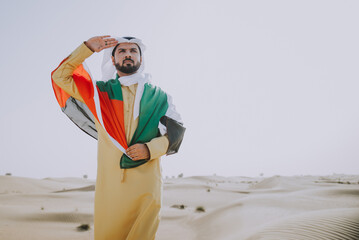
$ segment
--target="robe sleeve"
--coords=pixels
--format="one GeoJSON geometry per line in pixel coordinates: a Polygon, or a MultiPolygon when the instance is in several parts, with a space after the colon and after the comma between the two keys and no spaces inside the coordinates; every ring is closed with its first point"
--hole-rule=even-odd
{"type": "Polygon", "coordinates": [[[53,74],[52,77],[55,83],[67,93],[79,101],[84,102],[74,81],[72,75],[75,69],[83,63],[85,59],[92,55],[93,53],[83,42],[79,47],[74,50],[70,55],[58,68],[53,74]]]}
{"type": "Polygon", "coordinates": [[[160,157],[166,154],[168,149],[169,143],[168,137],[166,136],[162,136],[152,139],[150,142],[146,143],[150,153],[150,160],[152,160],[160,157]]]}

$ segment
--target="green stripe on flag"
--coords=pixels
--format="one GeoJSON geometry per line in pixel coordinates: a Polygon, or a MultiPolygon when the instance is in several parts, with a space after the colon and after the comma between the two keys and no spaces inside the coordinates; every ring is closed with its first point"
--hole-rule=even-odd
{"type": "MultiPolygon", "coordinates": [[[[144,87],[144,92],[141,101],[140,105],[139,120],[138,126],[130,142],[129,147],[137,143],[146,143],[150,141],[154,138],[160,136],[158,127],[160,119],[166,113],[168,108],[167,95],[161,89],[150,84],[146,83],[144,87]]],[[[120,164],[121,168],[133,168],[141,165],[147,162],[147,160],[142,160],[134,161],[129,158],[124,154],[121,159],[120,164]]]]}
{"type": "Polygon", "coordinates": [[[105,82],[103,81],[97,81],[96,84],[101,92],[107,92],[110,99],[113,100],[118,100],[123,101],[123,97],[122,93],[121,84],[119,80],[117,75],[116,79],[112,79],[105,82]]]}

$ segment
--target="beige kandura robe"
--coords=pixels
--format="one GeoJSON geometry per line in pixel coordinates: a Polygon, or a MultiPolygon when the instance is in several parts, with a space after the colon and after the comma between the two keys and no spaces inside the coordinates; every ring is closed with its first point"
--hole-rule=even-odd
{"type": "MultiPolygon", "coordinates": [[[[160,157],[166,153],[169,142],[166,136],[155,138],[146,144],[150,151],[151,159],[146,163],[135,168],[127,169],[121,169],[119,163],[123,153],[112,143],[103,127],[95,120],[96,126],[98,133],[98,164],[95,195],[94,230],[95,240],[154,240],[159,222],[159,211],[161,207],[162,181],[160,157]]],[[[54,72],[53,77],[55,83],[73,97],[83,102],[83,101],[72,78],[72,73],[87,57],[91,56],[93,52],[87,48],[85,44],[81,44],[58,69],[54,72]]],[[[124,104],[124,121],[127,143],[129,143],[138,125],[138,118],[133,119],[133,108],[137,84],[126,87],[122,85],[122,89],[124,104]]]]}

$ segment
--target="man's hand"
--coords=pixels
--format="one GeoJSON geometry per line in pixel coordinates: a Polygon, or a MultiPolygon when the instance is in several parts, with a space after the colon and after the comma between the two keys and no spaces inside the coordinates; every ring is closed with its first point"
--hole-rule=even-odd
{"type": "Polygon", "coordinates": [[[99,36],[93,37],[86,41],[85,44],[86,46],[94,52],[99,52],[104,49],[116,46],[118,42],[115,38],[108,38],[111,36],[107,35],[104,35],[106,36],[99,36]]]}
{"type": "Polygon", "coordinates": [[[135,161],[145,159],[145,160],[149,160],[150,156],[150,153],[148,147],[144,144],[136,144],[130,147],[126,150],[126,154],[130,157],[135,161]]]}

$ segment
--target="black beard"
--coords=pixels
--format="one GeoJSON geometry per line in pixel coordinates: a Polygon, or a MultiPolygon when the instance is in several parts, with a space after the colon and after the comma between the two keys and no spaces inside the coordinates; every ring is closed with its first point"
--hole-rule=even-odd
{"type": "Polygon", "coordinates": [[[127,65],[125,64],[121,65],[118,63],[116,63],[115,66],[117,70],[124,73],[129,74],[136,72],[140,67],[140,63],[135,64],[131,65],[127,65]]]}

